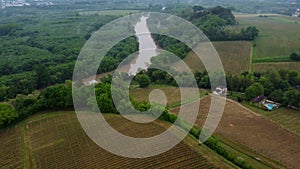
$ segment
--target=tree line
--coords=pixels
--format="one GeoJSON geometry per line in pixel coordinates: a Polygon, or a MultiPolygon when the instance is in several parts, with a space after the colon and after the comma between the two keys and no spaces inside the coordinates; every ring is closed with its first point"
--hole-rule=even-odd
{"type": "MultiPolygon", "coordinates": [[[[241,102],[244,100],[248,101],[258,96],[263,95],[276,102],[280,103],[284,106],[289,106],[300,107],[300,77],[297,71],[285,70],[282,69],[280,70],[271,69],[267,71],[262,73],[256,72],[253,73],[245,72],[237,76],[236,75],[228,74],[226,76],[226,85],[229,91],[232,91],[240,93],[244,93],[244,95],[232,95],[231,97],[235,100],[241,102]]],[[[161,84],[174,86],[178,86],[176,81],[171,75],[164,71],[156,69],[148,69],[148,71],[141,71],[137,77],[143,76],[143,79],[148,79],[147,86],[150,84],[161,84]]],[[[219,77],[218,72],[210,76],[207,71],[201,72],[198,71],[193,74],[193,76],[189,76],[183,73],[184,81],[192,81],[188,79],[195,78],[199,88],[205,88],[210,89],[211,87],[210,78],[218,79],[219,77]]],[[[188,83],[183,83],[187,87],[191,87],[192,85],[188,83]]],[[[142,82],[136,81],[140,84],[142,82]]]]}
{"type": "Polygon", "coordinates": [[[250,41],[255,39],[259,35],[259,30],[254,26],[250,26],[246,28],[243,28],[239,31],[231,27],[238,24],[231,10],[231,9],[219,6],[211,8],[205,8],[201,6],[195,6],[188,12],[184,12],[177,14],[182,17],[183,17],[191,22],[202,30],[210,40],[215,41],[241,40],[248,40],[250,41]]]}

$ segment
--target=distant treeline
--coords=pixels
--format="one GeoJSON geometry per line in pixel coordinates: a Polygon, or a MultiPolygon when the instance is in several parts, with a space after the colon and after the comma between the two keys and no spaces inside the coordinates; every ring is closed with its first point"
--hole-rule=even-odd
{"type": "Polygon", "coordinates": [[[195,6],[191,8],[193,9],[186,8],[179,11],[170,11],[173,13],[190,21],[202,30],[210,40],[215,41],[241,40],[249,40],[249,41],[253,40],[258,36],[259,30],[254,26],[250,26],[246,28],[243,28],[239,31],[231,27],[238,24],[235,17],[230,9],[219,6],[212,8],[205,8],[201,6],[195,6]]]}

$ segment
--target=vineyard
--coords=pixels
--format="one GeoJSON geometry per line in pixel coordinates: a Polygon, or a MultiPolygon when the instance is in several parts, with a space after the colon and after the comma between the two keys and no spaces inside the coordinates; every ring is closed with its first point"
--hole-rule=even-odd
{"type": "Polygon", "coordinates": [[[284,107],[281,107],[271,112],[262,110],[252,106],[245,104],[243,105],[247,106],[250,109],[263,115],[267,117],[274,122],[278,124],[300,136],[300,121],[299,110],[296,110],[284,107]]]}
{"type": "Polygon", "coordinates": [[[261,72],[265,72],[267,70],[274,68],[276,70],[284,69],[289,70],[294,70],[298,72],[299,74],[300,72],[300,62],[279,62],[277,63],[257,63],[253,65],[253,67],[254,71],[261,72]]]}
{"type": "MultiPolygon", "coordinates": [[[[74,113],[66,112],[60,112],[50,116],[45,114],[32,117],[21,124],[14,128],[4,130],[0,132],[1,136],[0,168],[39,168],[44,169],[51,168],[187,168],[217,168],[208,161],[207,158],[200,154],[193,148],[182,142],[170,150],[162,154],[153,157],[142,159],[134,159],[121,157],[110,153],[102,149],[87,137],[80,125],[74,113]],[[19,132],[24,129],[24,133],[19,132]]],[[[105,115],[106,120],[117,130],[128,136],[143,137],[150,137],[158,134],[166,130],[164,127],[160,126],[158,122],[143,124],[134,123],[124,119],[117,115],[105,115]]]]}
{"type": "MultiPolygon", "coordinates": [[[[243,107],[236,103],[231,101],[227,101],[222,119],[215,133],[239,145],[242,145],[251,149],[253,153],[264,156],[272,161],[276,161],[288,168],[296,168],[300,166],[300,161],[298,160],[300,157],[300,145],[298,144],[300,141],[300,137],[295,134],[290,132],[279,125],[274,123],[267,119],[243,107]]],[[[208,112],[210,105],[211,97],[206,97],[201,99],[200,106],[200,110],[196,124],[201,127],[202,127],[207,117],[208,112]]],[[[281,120],[281,123],[286,123],[293,122],[297,130],[299,127],[299,123],[297,123],[297,119],[289,119],[287,115],[285,118],[281,120]]],[[[179,110],[179,108],[176,108],[170,111],[176,114],[179,110]]],[[[187,108],[192,107],[190,104],[186,104],[187,108]]],[[[270,118],[277,118],[275,114],[270,118]]],[[[279,165],[275,163],[275,166],[279,165]]],[[[283,112],[281,115],[283,116],[283,112]]]]}
{"type": "Polygon", "coordinates": [[[23,155],[22,149],[23,145],[23,141],[20,132],[20,128],[18,127],[14,127],[9,129],[0,131],[0,151],[0,168],[24,168],[23,164],[22,153],[23,155]]]}
{"type": "Polygon", "coordinates": [[[300,120],[299,111],[295,110],[291,110],[286,108],[282,108],[281,111],[275,112],[267,116],[273,121],[296,133],[296,134],[300,135],[300,120]]]}

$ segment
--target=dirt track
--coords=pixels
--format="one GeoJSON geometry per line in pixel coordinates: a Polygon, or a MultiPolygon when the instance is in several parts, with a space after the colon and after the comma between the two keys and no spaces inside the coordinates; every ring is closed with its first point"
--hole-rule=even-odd
{"type": "MultiPolygon", "coordinates": [[[[300,137],[290,132],[276,124],[265,118],[257,115],[244,108],[237,103],[227,100],[224,113],[220,123],[216,131],[216,133],[221,135],[233,141],[246,146],[250,148],[254,151],[260,154],[273,160],[278,161],[286,167],[295,169],[300,168],[300,137]]],[[[200,110],[196,124],[201,127],[202,127],[206,119],[208,110],[210,106],[211,96],[208,96],[200,100],[200,110]]],[[[171,112],[176,113],[178,112],[180,108],[172,109],[171,112]]],[[[192,107],[191,104],[184,105],[188,107],[192,107]]]]}

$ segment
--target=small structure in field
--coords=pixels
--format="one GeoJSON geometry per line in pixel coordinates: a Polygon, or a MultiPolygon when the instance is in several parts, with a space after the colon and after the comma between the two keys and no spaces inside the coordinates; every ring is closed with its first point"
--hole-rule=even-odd
{"type": "Polygon", "coordinates": [[[268,101],[266,97],[262,95],[263,96],[257,96],[257,97],[252,99],[250,102],[251,105],[258,107],[264,110],[268,110],[271,111],[275,109],[275,108],[279,108],[280,104],[270,100],[269,99],[268,101]]]}
{"type": "Polygon", "coordinates": [[[98,83],[98,81],[94,80],[89,81],[86,85],[92,85],[98,83]]]}
{"type": "Polygon", "coordinates": [[[227,88],[224,86],[220,86],[218,87],[217,87],[213,93],[214,94],[222,96],[225,96],[227,93],[227,88]]]}

